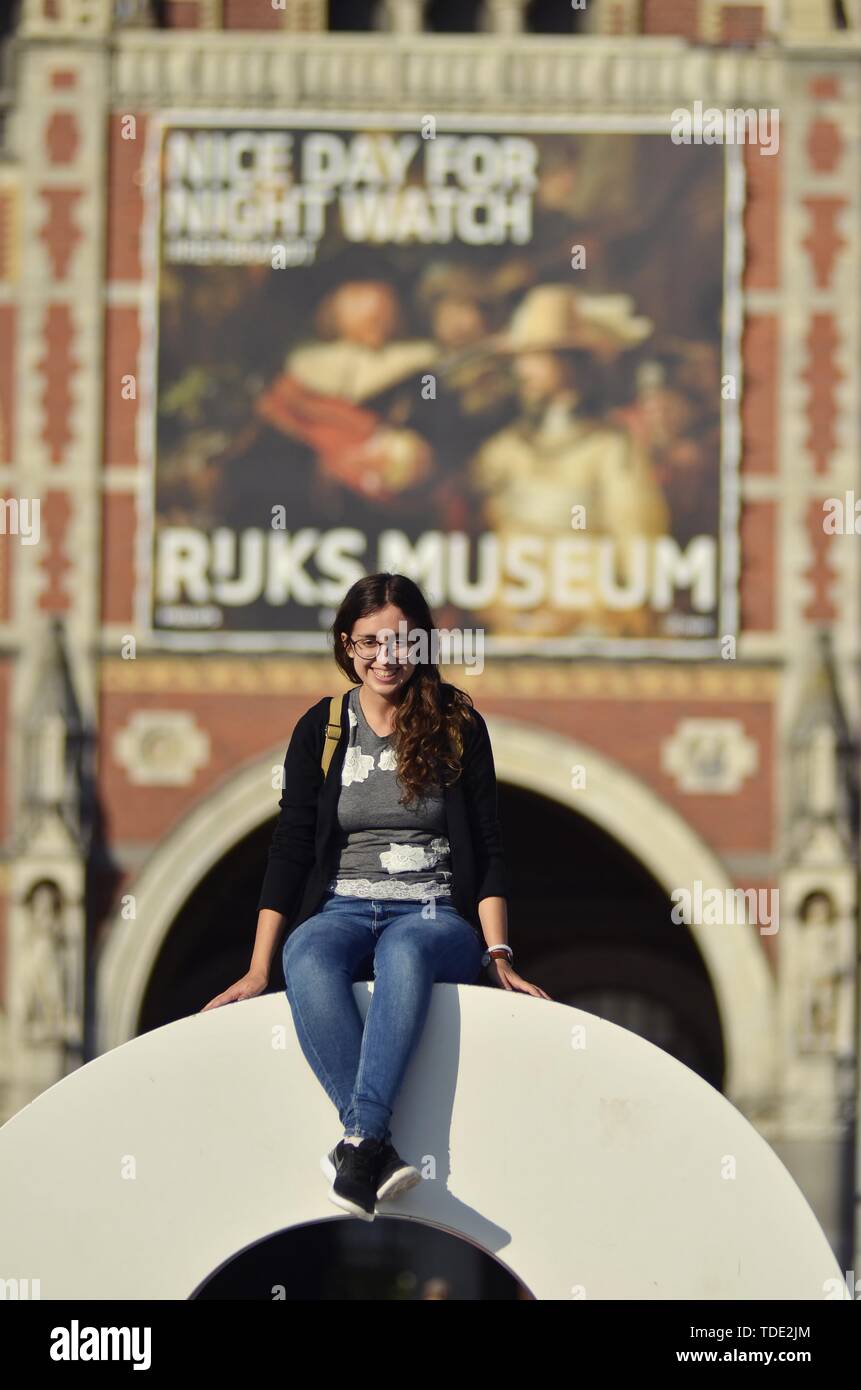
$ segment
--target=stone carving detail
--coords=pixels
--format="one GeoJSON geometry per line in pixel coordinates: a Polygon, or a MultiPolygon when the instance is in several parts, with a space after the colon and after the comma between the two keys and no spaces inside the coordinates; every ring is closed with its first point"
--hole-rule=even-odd
{"type": "Polygon", "coordinates": [[[27,903],[29,922],[22,943],[19,982],[22,998],[21,1028],[23,1041],[36,1046],[47,1044],[79,1045],[81,1041],[81,1021],[77,1005],[79,990],[75,975],[78,953],[68,929],[65,906],[61,892],[55,881],[43,880],[35,885],[27,903]]]}
{"type": "Polygon", "coordinates": [[[135,713],[114,740],[114,755],[126,770],[130,782],[136,785],[165,786],[187,785],[193,780],[199,768],[207,764],[210,754],[210,742],[208,734],[198,726],[193,715],[184,711],[143,710],[135,713]]]}
{"type": "Polygon", "coordinates": [[[798,952],[798,1025],[797,1030],[798,1048],[801,1053],[823,1053],[848,1059],[853,1053],[853,996],[854,982],[851,922],[838,912],[834,899],[828,892],[818,889],[809,893],[801,903],[798,913],[800,937],[798,952]]]}
{"type": "Polygon", "coordinates": [[[730,795],[738,792],[744,781],[758,767],[758,748],[756,742],[746,735],[741,721],[733,718],[691,718],[680,721],[671,738],[664,741],[661,751],[661,769],[672,776],[680,790],[687,792],[730,795]]]}

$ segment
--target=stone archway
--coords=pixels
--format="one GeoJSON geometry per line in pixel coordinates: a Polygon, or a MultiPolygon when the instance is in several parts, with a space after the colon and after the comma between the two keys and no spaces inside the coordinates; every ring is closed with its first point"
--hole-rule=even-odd
{"type": "MultiPolygon", "coordinates": [[[[159,845],[130,888],[137,909],[134,921],[118,915],[109,931],[97,970],[97,1047],[101,1053],[134,1037],[147,983],[163,943],[183,903],[206,874],[240,840],[271,817],[278,798],[272,787],[272,770],[284,762],[281,745],[210,792],[159,845]]],[[[626,770],[581,742],[503,716],[487,717],[499,780],[531,790],[592,820],[638,858],[667,893],[698,881],[721,890],[734,886],[717,857],[677,813],[626,770]],[[572,790],[570,768],[578,763],[587,770],[587,790],[572,790]]],[[[691,927],[686,928],[694,938],[712,980],[724,1030],[727,1063],[725,1092],[734,1103],[751,1112],[774,1090],[775,987],[752,926],[691,927]]]]}
{"type": "MultiPolygon", "coordinates": [[[[584,743],[504,717],[487,719],[499,779],[550,799],[591,820],[638,859],[667,894],[698,882],[721,891],[735,887],[720,859],[678,813],[626,769],[584,743]],[[573,764],[586,768],[586,789],[572,789],[570,771],[573,764]]],[[[725,1092],[733,1102],[750,1113],[772,1094],[776,1081],[777,998],[774,982],[761,946],[750,925],[705,926],[693,924],[684,928],[692,935],[710,976],[720,1011],[726,1051],[725,1092]]]]}

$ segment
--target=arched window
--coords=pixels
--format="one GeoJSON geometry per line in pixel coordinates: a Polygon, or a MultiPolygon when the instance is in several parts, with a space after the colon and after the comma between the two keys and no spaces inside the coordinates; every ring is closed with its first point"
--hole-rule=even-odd
{"type": "Polygon", "coordinates": [[[17,28],[20,18],[21,0],[13,0],[12,3],[0,8],[0,41],[12,35],[17,28]]]}
{"type": "Polygon", "coordinates": [[[524,31],[534,33],[574,33],[584,30],[586,26],[587,11],[585,2],[580,8],[575,8],[569,0],[529,0],[524,9],[524,31]]]}
{"type": "Polygon", "coordinates": [[[375,13],[379,0],[329,0],[329,22],[328,26],[330,31],[369,31],[375,29],[375,13]]]}
{"type": "Polygon", "coordinates": [[[474,32],[478,30],[482,5],[481,0],[430,0],[425,9],[425,29],[432,32],[474,32]]]}

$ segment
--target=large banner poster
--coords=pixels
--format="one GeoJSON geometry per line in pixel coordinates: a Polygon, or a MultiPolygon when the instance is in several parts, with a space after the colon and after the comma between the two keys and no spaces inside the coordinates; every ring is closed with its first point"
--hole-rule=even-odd
{"type": "Polygon", "coordinates": [[[672,141],[667,128],[445,128],[433,121],[380,125],[208,116],[163,118],[154,136],[155,191],[148,224],[152,273],[150,435],[153,483],[143,617],[154,639],[172,646],[319,649],[348,585],[366,573],[387,569],[409,574],[425,588],[440,626],[480,629],[490,652],[713,654],[734,626],[738,373],[737,149],[672,141]]]}

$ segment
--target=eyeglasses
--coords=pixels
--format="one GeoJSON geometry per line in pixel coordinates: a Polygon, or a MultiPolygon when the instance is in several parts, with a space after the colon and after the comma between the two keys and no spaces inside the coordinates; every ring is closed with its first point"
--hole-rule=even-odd
{"type": "Polygon", "coordinates": [[[362,659],[373,658],[381,647],[397,661],[403,662],[408,659],[410,648],[409,643],[399,643],[390,638],[378,639],[371,636],[362,636],[350,639],[355,650],[362,659]]]}

